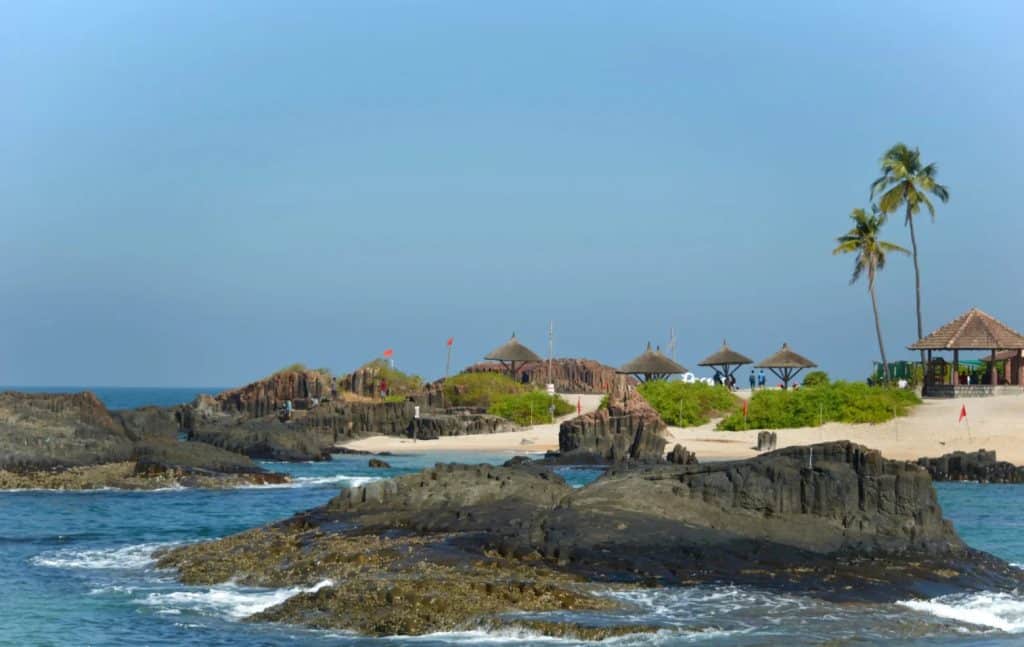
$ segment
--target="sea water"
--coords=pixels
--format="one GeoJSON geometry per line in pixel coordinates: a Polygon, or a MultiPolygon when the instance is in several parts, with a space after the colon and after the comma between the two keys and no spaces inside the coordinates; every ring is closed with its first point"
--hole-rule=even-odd
{"type": "MultiPolygon", "coordinates": [[[[261,645],[528,644],[575,644],[518,632],[489,633],[474,631],[379,639],[243,620],[299,592],[331,584],[327,580],[306,588],[262,589],[228,583],[212,586],[186,586],[175,581],[173,574],[154,568],[153,550],[228,535],[325,503],[342,488],[415,471],[438,462],[504,462],[509,454],[425,453],[387,457],[391,469],[369,469],[366,456],[337,455],[330,463],[264,463],[264,467],[293,474],[294,483],[220,491],[181,489],[146,492],[107,490],[79,492],[0,492],[0,645],[261,645]]],[[[916,645],[1024,645],[1024,594],[985,592],[887,604],[833,604],[810,598],[729,585],[615,592],[624,609],[614,613],[578,613],[573,619],[591,623],[638,623],[663,628],[658,634],[635,634],[603,643],[618,645],[662,645],[698,643],[720,645],[870,644],[883,641],[916,645]]],[[[968,544],[1024,565],[1024,486],[936,484],[944,511],[968,544]]],[[[113,394],[95,391],[114,408],[188,401],[204,389],[183,389],[174,397],[142,389],[119,389],[113,394]]],[[[570,483],[579,486],[596,477],[595,470],[561,470],[570,483]]],[[[560,614],[540,614],[558,620],[560,614]]]]}

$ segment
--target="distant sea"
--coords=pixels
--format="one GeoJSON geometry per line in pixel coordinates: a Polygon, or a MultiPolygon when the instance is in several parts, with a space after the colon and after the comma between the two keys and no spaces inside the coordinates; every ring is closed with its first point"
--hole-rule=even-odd
{"type": "Polygon", "coordinates": [[[87,391],[94,393],[108,409],[129,409],[144,406],[171,406],[191,402],[200,394],[214,395],[226,389],[222,387],[106,387],[64,386],[0,386],[0,391],[17,391],[35,393],[72,393],[87,391]]]}

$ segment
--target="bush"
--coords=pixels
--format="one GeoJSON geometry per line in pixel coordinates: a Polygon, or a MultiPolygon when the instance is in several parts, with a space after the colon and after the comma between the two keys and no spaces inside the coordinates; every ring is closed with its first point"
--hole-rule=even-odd
{"type": "Polygon", "coordinates": [[[749,402],[747,418],[740,412],[734,413],[719,423],[718,428],[723,430],[776,429],[818,426],[827,422],[858,423],[881,423],[907,414],[913,406],[921,402],[913,391],[879,387],[869,387],[864,384],[838,381],[833,383],[799,390],[766,390],[755,393],[749,402]]]}
{"type": "Polygon", "coordinates": [[[827,385],[830,383],[828,375],[825,371],[816,370],[808,373],[804,376],[803,386],[808,387],[827,385]]]}
{"type": "Polygon", "coordinates": [[[741,401],[724,386],[711,386],[701,383],[670,382],[658,380],[646,383],[638,387],[638,391],[659,414],[667,424],[682,427],[695,426],[707,423],[711,418],[729,414],[738,409],[741,401]]]}
{"type": "Polygon", "coordinates": [[[361,369],[369,369],[375,371],[378,380],[383,380],[387,382],[390,397],[398,397],[404,401],[404,396],[420,391],[423,386],[423,381],[420,376],[405,373],[392,367],[387,360],[378,358],[362,366],[361,369]]]}
{"type": "Polygon", "coordinates": [[[545,391],[536,390],[524,393],[510,395],[498,396],[488,409],[488,413],[508,419],[521,425],[553,423],[550,409],[553,404],[555,408],[555,416],[565,415],[574,411],[575,407],[561,397],[548,395],[545,391]]]}
{"type": "Polygon", "coordinates": [[[499,397],[523,393],[530,389],[503,374],[491,372],[480,372],[478,373],[464,373],[450,378],[446,380],[443,387],[446,401],[449,406],[489,408],[499,397]]]}

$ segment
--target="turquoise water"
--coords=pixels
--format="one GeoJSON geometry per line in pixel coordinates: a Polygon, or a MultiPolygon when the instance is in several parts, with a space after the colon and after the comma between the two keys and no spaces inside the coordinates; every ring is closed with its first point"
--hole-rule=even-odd
{"type": "MultiPolygon", "coordinates": [[[[154,569],[149,553],[155,548],[223,536],[279,519],[327,501],[343,487],[376,478],[414,472],[436,462],[503,462],[509,456],[447,453],[388,457],[392,470],[369,470],[366,456],[340,456],[328,463],[264,464],[295,475],[295,484],[221,491],[173,490],[140,493],[109,490],[85,492],[0,492],[0,645],[116,645],[421,644],[558,642],[528,635],[488,635],[478,632],[379,640],[243,621],[243,617],[293,595],[297,590],[263,590],[229,585],[191,587],[178,584],[169,573],[154,569]]],[[[699,587],[616,594],[631,607],[613,616],[580,616],[589,622],[636,621],[665,628],[660,634],[628,637],[610,644],[663,644],[696,643],[736,645],[876,643],[974,645],[1014,645],[1024,643],[1024,596],[997,594],[954,596],[922,604],[842,605],[736,587],[699,587]]],[[[969,544],[1024,564],[1024,488],[1017,486],[938,484],[939,496],[946,514],[969,544]]],[[[563,475],[577,486],[597,476],[593,470],[565,470],[563,475]]],[[[158,397],[152,393],[116,393],[125,407],[158,397]]]]}

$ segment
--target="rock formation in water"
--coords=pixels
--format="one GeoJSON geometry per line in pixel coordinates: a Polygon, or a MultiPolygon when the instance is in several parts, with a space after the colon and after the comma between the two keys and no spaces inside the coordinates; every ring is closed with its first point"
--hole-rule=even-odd
{"type": "Polygon", "coordinates": [[[928,471],[934,481],[975,481],[983,483],[1009,483],[1013,484],[1024,483],[1024,467],[1014,465],[1008,462],[997,460],[995,451],[981,449],[976,452],[953,452],[937,458],[919,458],[918,463],[928,471]]]}
{"type": "MultiPolygon", "coordinates": [[[[890,601],[972,590],[1005,591],[1024,585],[1024,574],[1002,560],[966,547],[941,512],[927,471],[913,463],[884,460],[877,452],[843,441],[807,447],[788,448],[744,461],[694,465],[655,465],[612,472],[577,491],[541,465],[510,463],[507,467],[442,465],[415,474],[344,490],[326,505],[277,524],[223,539],[174,549],[160,556],[160,567],[176,567],[185,583],[208,584],[232,580],[246,585],[317,587],[260,613],[255,618],[373,634],[410,634],[523,624],[509,613],[601,609],[615,606],[603,583],[688,587],[701,582],[747,585],[849,601],[890,601]]],[[[534,629],[589,638],[646,630],[624,622],[596,628],[569,617],[534,629]]]]}
{"type": "Polygon", "coordinates": [[[149,488],[177,485],[225,486],[243,483],[283,482],[286,477],[268,472],[253,464],[249,458],[200,443],[178,441],[175,410],[152,407],[111,413],[92,393],[60,394],[0,392],[0,488],[63,488],[72,489],[102,487],[149,488]]]}
{"type": "Polygon", "coordinates": [[[659,462],[664,460],[666,440],[663,436],[666,426],[659,415],[633,387],[620,377],[608,399],[608,406],[561,423],[559,431],[559,462],[572,462],[589,463],[605,461],[611,463],[634,462],[659,462]]]}

